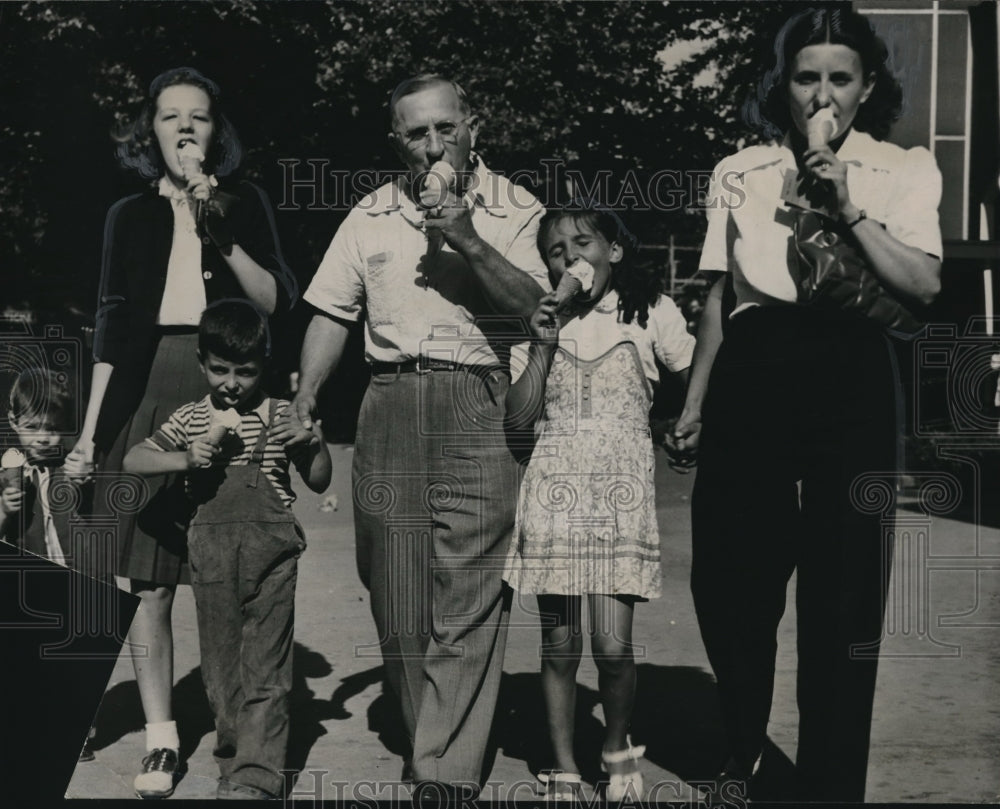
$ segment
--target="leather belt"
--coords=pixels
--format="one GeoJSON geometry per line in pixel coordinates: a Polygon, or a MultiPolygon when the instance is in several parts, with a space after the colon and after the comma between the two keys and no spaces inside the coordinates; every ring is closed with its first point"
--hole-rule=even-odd
{"type": "Polygon", "coordinates": [[[463,372],[480,376],[487,376],[495,371],[503,371],[500,365],[461,364],[453,361],[434,358],[422,357],[401,363],[373,362],[371,366],[373,375],[439,372],[463,372]]]}

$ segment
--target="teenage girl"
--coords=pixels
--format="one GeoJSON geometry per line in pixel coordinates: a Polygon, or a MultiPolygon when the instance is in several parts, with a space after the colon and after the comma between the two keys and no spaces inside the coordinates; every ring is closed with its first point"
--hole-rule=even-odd
{"type": "MultiPolygon", "coordinates": [[[[115,203],[107,215],[95,338],[91,392],[81,436],[72,455],[99,467],[98,488],[109,486],[120,471],[125,450],[151,434],[177,407],[202,395],[203,379],[196,366],[197,324],[207,304],[222,298],[247,298],[269,314],[287,309],[296,296],[296,283],[282,256],[270,204],[260,188],[246,182],[227,182],[227,177],[239,167],[243,152],[235,130],[221,110],[219,85],[190,67],[169,69],[153,80],[146,104],[118,136],[118,162],[150,183],[146,190],[115,203]]],[[[133,786],[141,798],[165,798],[173,792],[180,745],[170,706],[173,680],[172,604],[177,583],[187,583],[185,528],[164,517],[172,513],[178,482],[171,476],[151,481],[152,497],[140,513],[118,513],[118,575],[128,579],[141,604],[128,635],[145,719],[147,755],[133,786]]]]}

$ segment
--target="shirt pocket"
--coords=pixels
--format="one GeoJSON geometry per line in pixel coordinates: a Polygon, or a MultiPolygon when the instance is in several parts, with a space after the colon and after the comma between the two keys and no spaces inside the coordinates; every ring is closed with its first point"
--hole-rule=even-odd
{"type": "Polygon", "coordinates": [[[400,282],[396,257],[399,253],[390,249],[369,254],[365,259],[365,276],[366,298],[369,320],[374,324],[381,324],[393,319],[393,307],[390,303],[398,293],[400,282]]]}
{"type": "Polygon", "coordinates": [[[366,266],[366,274],[370,283],[375,283],[382,279],[395,263],[395,255],[393,251],[386,250],[367,256],[365,260],[366,266]]]}

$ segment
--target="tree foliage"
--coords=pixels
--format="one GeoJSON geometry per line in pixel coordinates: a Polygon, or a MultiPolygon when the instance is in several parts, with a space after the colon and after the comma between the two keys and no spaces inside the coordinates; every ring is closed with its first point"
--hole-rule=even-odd
{"type": "MultiPolygon", "coordinates": [[[[71,302],[91,311],[98,273],[104,212],[115,199],[142,186],[116,168],[108,135],[112,125],[135,112],[152,77],[168,67],[189,63],[218,80],[228,111],[249,151],[243,173],[264,185],[277,205],[286,194],[284,160],[327,159],[329,168],[350,172],[397,169],[386,143],[388,93],[399,80],[419,72],[441,72],[455,77],[468,91],[483,122],[479,149],[493,169],[515,171],[544,198],[560,190],[558,176],[546,176],[545,160],[556,160],[588,180],[609,171],[608,202],[615,202],[623,179],[667,169],[707,171],[747,135],[737,122],[738,106],[756,74],[755,61],[788,10],[776,4],[629,2],[477,2],[470,0],[275,3],[274,2],[0,3],[0,67],[3,71],[4,122],[0,125],[0,257],[4,270],[5,302],[24,301],[51,308],[71,302]]],[[[345,200],[324,198],[315,210],[279,211],[278,224],[290,259],[303,281],[308,280],[346,208],[345,200]]],[[[702,218],[678,206],[637,216],[642,234],[656,240],[671,231],[697,240],[702,218]]]]}

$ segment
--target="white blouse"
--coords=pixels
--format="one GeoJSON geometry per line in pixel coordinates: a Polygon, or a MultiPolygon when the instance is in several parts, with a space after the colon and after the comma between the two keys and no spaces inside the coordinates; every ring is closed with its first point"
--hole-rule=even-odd
{"type": "MultiPolygon", "coordinates": [[[[618,343],[631,342],[636,346],[645,376],[654,383],[659,382],[659,373],[656,363],[657,358],[673,373],[689,368],[696,340],[687,330],[686,320],[672,299],[662,294],[656,304],[650,307],[646,327],[640,326],[636,318],[629,324],[618,321],[618,294],[612,290],[588,312],[567,322],[559,331],[559,347],[578,359],[590,361],[601,357],[618,343]]],[[[511,353],[511,371],[514,381],[523,373],[527,358],[527,343],[518,345],[511,353]]]]}
{"type": "MultiPolygon", "coordinates": [[[[795,303],[798,293],[789,264],[794,253],[792,209],[781,198],[785,171],[797,172],[795,159],[786,137],[785,142],[750,147],[722,160],[715,169],[707,203],[708,226],[699,269],[732,272],[737,301],[736,311],[751,305],[795,303]]],[[[942,246],[938,214],[942,185],[941,175],[931,153],[923,147],[905,149],[852,129],[836,154],[847,166],[847,183],[852,202],[870,218],[884,225],[888,233],[903,243],[940,258],[942,246]]]]}
{"type": "Polygon", "coordinates": [[[202,244],[197,232],[195,219],[187,194],[175,186],[164,176],[159,181],[159,195],[170,198],[173,212],[173,239],[167,269],[166,283],[157,320],[157,325],[170,326],[197,326],[207,303],[201,264],[202,244]]]}

